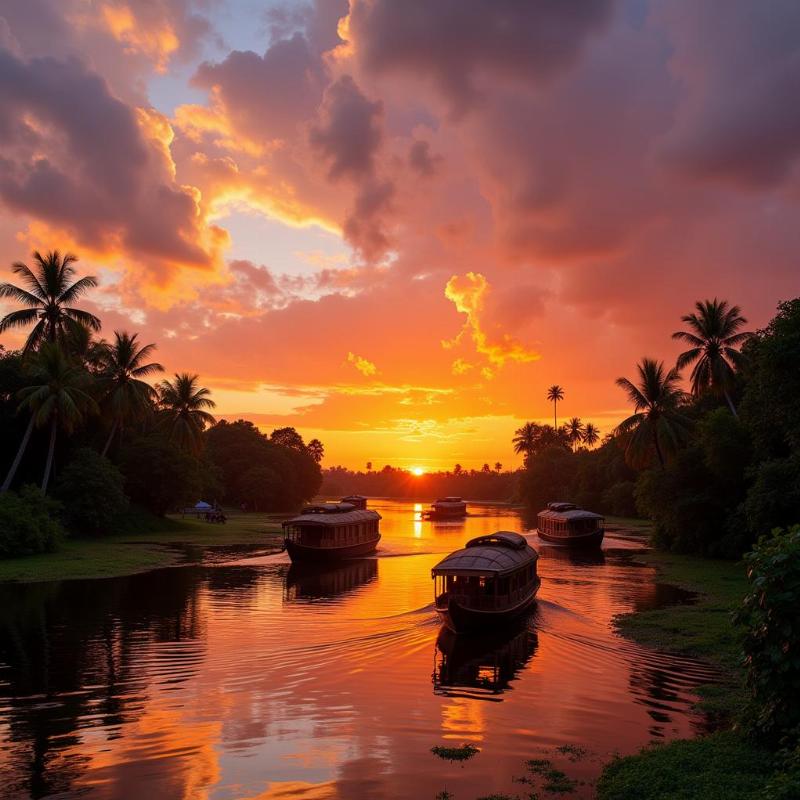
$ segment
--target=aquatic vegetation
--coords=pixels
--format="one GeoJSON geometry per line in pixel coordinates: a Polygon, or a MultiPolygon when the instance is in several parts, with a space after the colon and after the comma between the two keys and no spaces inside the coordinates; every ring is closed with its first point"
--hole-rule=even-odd
{"type": "Polygon", "coordinates": [[[580,760],[586,756],[587,750],[579,746],[570,744],[566,744],[558,747],[556,747],[556,751],[564,755],[567,755],[570,761],[575,762],[580,760]]]}
{"type": "Polygon", "coordinates": [[[431,752],[438,757],[444,760],[456,762],[457,761],[463,762],[468,760],[475,756],[481,750],[471,743],[466,743],[459,747],[455,747],[435,746],[431,748],[431,752]]]}

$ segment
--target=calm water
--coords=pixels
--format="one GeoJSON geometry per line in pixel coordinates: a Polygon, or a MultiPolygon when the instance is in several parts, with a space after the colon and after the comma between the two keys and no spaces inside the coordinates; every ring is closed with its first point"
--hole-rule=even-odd
{"type": "Polygon", "coordinates": [[[691,709],[693,687],[714,677],[703,665],[645,650],[614,635],[609,624],[614,614],[682,599],[629,557],[641,543],[623,530],[607,535],[603,554],[581,559],[531,540],[540,552],[542,585],[536,609],[527,623],[498,636],[466,641],[442,633],[432,606],[431,566],[470,537],[499,529],[525,530],[514,511],[472,505],[473,516],[461,523],[422,523],[413,503],[377,501],[372,504],[383,516],[379,556],[320,572],[291,568],[285,555],[209,554],[204,563],[125,578],[0,587],[0,797],[164,798],[194,798],[432,798],[445,787],[458,800],[469,800],[492,791],[519,792],[511,777],[523,774],[525,759],[548,758],[583,783],[575,796],[592,796],[591,782],[612,753],[631,753],[650,740],[692,735],[705,725],[691,709]],[[474,743],[482,752],[464,765],[444,763],[429,752],[432,745],[474,743]],[[573,763],[555,748],[580,745],[587,755],[573,763]]]}

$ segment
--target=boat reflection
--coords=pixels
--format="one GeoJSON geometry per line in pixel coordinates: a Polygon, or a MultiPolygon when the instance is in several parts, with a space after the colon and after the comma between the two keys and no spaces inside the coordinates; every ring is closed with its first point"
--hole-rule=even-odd
{"type": "Polygon", "coordinates": [[[549,560],[562,562],[576,566],[603,566],[606,561],[605,552],[599,548],[593,548],[575,549],[564,546],[543,544],[539,542],[535,546],[542,560],[549,560]]]}
{"type": "Polygon", "coordinates": [[[500,695],[511,688],[510,684],[535,654],[538,644],[537,634],[532,627],[531,617],[527,617],[511,629],[479,636],[459,636],[443,625],[436,642],[432,680],[435,694],[450,696],[459,696],[498,701],[500,695]]]}
{"type": "Polygon", "coordinates": [[[336,564],[326,565],[307,563],[293,563],[289,569],[286,578],[284,598],[285,602],[334,598],[354,590],[375,580],[378,574],[378,559],[353,559],[336,564]]]}

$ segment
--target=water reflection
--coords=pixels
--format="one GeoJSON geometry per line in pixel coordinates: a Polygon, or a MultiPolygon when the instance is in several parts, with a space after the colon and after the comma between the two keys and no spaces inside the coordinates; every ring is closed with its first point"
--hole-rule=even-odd
{"type": "Polygon", "coordinates": [[[496,633],[477,636],[456,635],[443,625],[436,641],[433,677],[434,692],[450,696],[466,696],[482,699],[495,699],[509,689],[511,683],[534,656],[538,643],[537,635],[530,619],[525,619],[511,629],[496,633]]]}
{"type": "Polygon", "coordinates": [[[89,763],[89,752],[76,751],[82,729],[90,727],[103,731],[106,741],[119,737],[122,726],[141,712],[147,701],[147,687],[151,678],[142,667],[141,650],[149,643],[169,643],[160,666],[163,681],[184,682],[194,677],[203,654],[203,625],[197,609],[197,569],[175,571],[174,579],[165,584],[157,572],[122,579],[0,586],[0,657],[2,685],[2,715],[9,729],[3,749],[5,788],[24,796],[39,798],[70,791],[89,763]]]}
{"type": "Polygon", "coordinates": [[[333,598],[351,591],[376,579],[378,575],[378,559],[351,559],[341,564],[325,565],[292,563],[286,576],[285,595],[286,601],[324,599],[333,598]]]}
{"type": "MultiPolygon", "coordinates": [[[[459,523],[416,523],[414,504],[385,501],[376,506],[383,517],[380,557],[324,568],[296,569],[281,554],[246,557],[234,549],[225,564],[216,550],[205,563],[120,579],[0,587],[0,795],[16,798],[79,797],[89,800],[200,798],[207,800],[292,796],[296,798],[429,797],[442,789],[442,766],[428,752],[434,743],[479,743],[482,756],[447,773],[447,789],[459,798],[516,791],[510,780],[525,759],[563,744],[578,743],[601,754],[633,752],[652,737],[689,736],[703,721],[692,709],[693,687],[711,675],[697,663],[648,651],[613,634],[613,615],[675,599],[653,580],[653,572],[619,554],[620,539],[610,536],[604,556],[543,550],[539,570],[543,581],[534,624],[487,639],[464,640],[441,632],[432,607],[431,566],[470,538],[500,529],[521,529],[513,509],[470,508],[474,515],[459,523]]],[[[603,758],[570,766],[570,773],[587,781],[585,796],[603,758]]]]}

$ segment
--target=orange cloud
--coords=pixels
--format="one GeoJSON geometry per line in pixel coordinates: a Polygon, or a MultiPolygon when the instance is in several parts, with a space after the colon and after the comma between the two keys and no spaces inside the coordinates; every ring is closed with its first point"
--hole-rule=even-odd
{"type": "MultiPolygon", "coordinates": [[[[491,364],[501,368],[508,361],[524,363],[535,361],[542,357],[538,353],[526,347],[508,334],[495,331],[487,332],[484,318],[486,300],[491,288],[485,276],[479,273],[469,272],[462,276],[453,275],[447,283],[445,289],[445,296],[454,303],[458,311],[467,315],[463,328],[454,339],[442,341],[442,345],[448,349],[460,344],[466,335],[471,339],[475,347],[476,352],[486,357],[491,364]]],[[[453,368],[456,373],[465,371],[463,361],[459,359],[454,363],[453,368]]],[[[484,377],[489,380],[495,372],[486,366],[482,371],[484,377]]]]}
{"type": "Polygon", "coordinates": [[[371,376],[377,374],[378,371],[376,365],[367,359],[357,355],[352,352],[348,352],[347,357],[347,362],[353,364],[355,368],[365,376],[371,376]]]}

